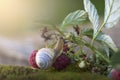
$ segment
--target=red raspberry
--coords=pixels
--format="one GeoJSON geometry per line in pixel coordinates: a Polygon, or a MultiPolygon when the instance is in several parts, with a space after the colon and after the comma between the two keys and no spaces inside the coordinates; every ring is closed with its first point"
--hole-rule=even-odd
{"type": "Polygon", "coordinates": [[[64,44],[63,48],[63,52],[65,52],[66,53],[69,49],[67,44],[64,44]]]}
{"type": "Polygon", "coordinates": [[[29,64],[34,68],[38,68],[38,67],[35,60],[36,54],[38,51],[39,50],[36,50],[32,51],[32,52],[29,58],[29,64]]]}
{"type": "Polygon", "coordinates": [[[112,72],[112,79],[115,80],[120,80],[120,70],[113,69],[112,72]]]}
{"type": "Polygon", "coordinates": [[[63,54],[57,58],[55,62],[54,64],[53,62],[53,67],[57,70],[61,70],[67,67],[70,63],[70,59],[64,54],[63,54]]]}

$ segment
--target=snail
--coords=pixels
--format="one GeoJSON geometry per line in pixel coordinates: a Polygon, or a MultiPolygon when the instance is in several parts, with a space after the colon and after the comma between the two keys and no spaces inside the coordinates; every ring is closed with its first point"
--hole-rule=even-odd
{"type": "Polygon", "coordinates": [[[59,37],[59,38],[54,48],[53,49],[49,48],[42,48],[39,50],[34,50],[31,54],[29,58],[29,62],[32,67],[35,68],[46,69],[50,68],[57,58],[58,57],[61,55],[63,48],[64,42],[62,37],[59,37]]]}

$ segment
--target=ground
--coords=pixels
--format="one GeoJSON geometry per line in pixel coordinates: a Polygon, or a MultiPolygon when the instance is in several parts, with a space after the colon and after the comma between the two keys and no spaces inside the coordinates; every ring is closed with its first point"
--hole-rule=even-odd
{"type": "Polygon", "coordinates": [[[11,66],[7,65],[9,66],[4,65],[0,65],[0,80],[111,80],[107,78],[107,77],[95,74],[93,74],[83,71],[79,70],[79,69],[77,70],[74,68],[69,67],[66,69],[62,71],[56,71],[52,69],[46,70],[34,69],[30,67],[16,66],[11,66]]]}

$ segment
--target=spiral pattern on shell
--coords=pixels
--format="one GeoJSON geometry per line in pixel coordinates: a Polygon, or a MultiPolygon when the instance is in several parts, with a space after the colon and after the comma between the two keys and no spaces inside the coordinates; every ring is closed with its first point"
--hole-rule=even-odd
{"type": "Polygon", "coordinates": [[[47,69],[52,65],[53,61],[54,57],[55,59],[55,54],[53,49],[45,48],[43,48],[39,50],[36,55],[36,63],[40,69],[47,69]]]}

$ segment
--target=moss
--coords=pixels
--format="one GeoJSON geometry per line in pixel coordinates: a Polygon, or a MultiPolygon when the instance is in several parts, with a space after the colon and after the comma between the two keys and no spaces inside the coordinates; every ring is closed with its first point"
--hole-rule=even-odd
{"type": "Polygon", "coordinates": [[[64,80],[62,79],[67,80],[109,80],[107,77],[95,74],[90,74],[90,73],[79,70],[75,70],[72,66],[71,68],[69,67],[66,69],[62,71],[56,71],[52,69],[47,70],[33,69],[29,67],[13,66],[9,66],[1,65],[0,68],[0,80],[64,80]],[[72,69],[74,70],[69,70],[72,69]]]}

